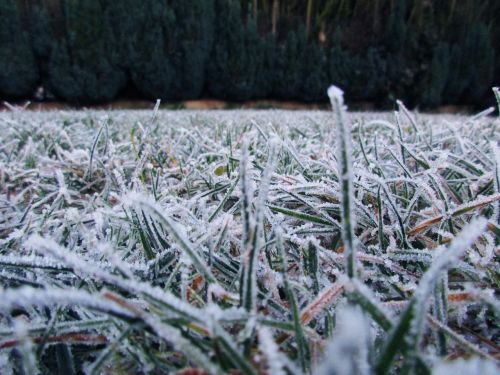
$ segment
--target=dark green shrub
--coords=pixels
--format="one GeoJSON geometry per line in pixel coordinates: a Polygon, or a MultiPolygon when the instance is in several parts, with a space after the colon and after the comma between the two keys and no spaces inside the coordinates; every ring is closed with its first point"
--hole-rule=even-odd
{"type": "Polygon", "coordinates": [[[206,63],[212,45],[214,21],[213,0],[173,0],[168,2],[159,0],[148,0],[138,3],[131,0],[117,2],[111,1],[107,12],[119,45],[122,66],[129,71],[133,83],[142,94],[151,99],[191,99],[200,96],[205,81],[206,63]]]}
{"type": "Polygon", "coordinates": [[[464,74],[468,79],[468,86],[464,93],[464,100],[468,101],[472,104],[479,104],[486,92],[490,95],[490,90],[493,80],[495,53],[492,46],[490,34],[488,28],[483,24],[477,24],[471,31],[466,40],[466,51],[467,69],[464,74]]]}
{"type": "Polygon", "coordinates": [[[369,48],[367,52],[363,55],[354,55],[343,48],[341,41],[341,33],[338,31],[334,34],[332,46],[330,50],[328,64],[327,62],[328,76],[330,82],[340,87],[345,91],[346,95],[349,100],[377,100],[377,96],[381,93],[385,84],[386,64],[379,51],[374,48],[369,48]]]}
{"type": "Polygon", "coordinates": [[[0,95],[11,97],[30,97],[33,92],[39,77],[35,57],[31,48],[29,38],[21,24],[19,11],[16,0],[0,0],[0,95]]]}
{"type": "Polygon", "coordinates": [[[245,26],[241,20],[239,2],[227,0],[215,0],[216,13],[215,28],[215,38],[212,52],[208,61],[208,71],[207,84],[209,92],[217,98],[235,100],[247,100],[257,95],[259,75],[262,71],[263,63],[263,42],[259,35],[255,22],[250,18],[245,26]]]}
{"type": "Polygon", "coordinates": [[[331,83],[345,90],[350,86],[349,78],[352,68],[352,59],[349,53],[343,49],[341,32],[338,29],[333,36],[332,40],[332,44],[329,55],[328,64],[328,72],[330,83],[331,83]]]}
{"type": "Polygon", "coordinates": [[[46,61],[49,57],[53,45],[54,39],[50,16],[48,12],[47,8],[43,2],[37,2],[29,10],[29,23],[28,27],[30,40],[33,51],[38,59],[46,61]]]}
{"type": "Polygon", "coordinates": [[[490,36],[488,30],[485,25],[477,24],[469,31],[463,43],[456,43],[451,47],[451,51],[449,69],[449,73],[444,92],[444,100],[448,103],[478,104],[485,92],[490,90],[490,86],[493,82],[494,62],[494,51],[491,45],[490,36]]]}
{"type": "Polygon", "coordinates": [[[450,62],[450,51],[448,43],[441,42],[434,48],[432,61],[431,62],[422,95],[422,104],[426,107],[435,107],[441,104],[443,100],[443,94],[448,77],[450,62]]]}
{"type": "Polygon", "coordinates": [[[65,37],[58,40],[51,54],[49,65],[49,82],[51,90],[58,96],[68,101],[85,103],[100,102],[113,99],[125,83],[125,73],[117,67],[118,54],[114,37],[104,15],[104,10],[99,0],[88,0],[84,1],[72,0],[65,0],[64,5],[65,37]]]}
{"type": "Polygon", "coordinates": [[[304,71],[304,52],[306,44],[306,38],[303,28],[299,28],[299,30],[288,32],[285,42],[279,45],[277,49],[275,69],[274,88],[273,92],[275,96],[281,99],[297,99],[301,97],[301,92],[303,85],[303,79],[302,75],[304,71]]]}
{"type": "Polygon", "coordinates": [[[173,34],[175,19],[172,9],[162,0],[146,0],[136,6],[133,16],[134,29],[132,34],[128,37],[130,42],[129,55],[129,67],[133,83],[142,94],[149,98],[154,99],[158,98],[167,99],[171,96],[172,85],[175,78],[175,73],[173,65],[173,57],[169,53],[169,47],[173,42],[173,34]]]}
{"type": "Polygon", "coordinates": [[[321,101],[325,101],[327,98],[325,94],[329,85],[326,67],[327,59],[323,48],[324,47],[315,42],[309,42],[305,48],[304,55],[302,79],[303,77],[303,86],[301,92],[301,99],[308,102],[321,101]]]}
{"type": "Polygon", "coordinates": [[[392,6],[390,11],[390,15],[386,37],[386,45],[388,49],[391,53],[400,53],[404,49],[405,45],[408,41],[408,27],[406,17],[407,9],[408,7],[407,0],[392,1],[392,6]]]}
{"type": "Polygon", "coordinates": [[[212,46],[214,34],[214,5],[212,0],[176,0],[171,2],[176,21],[174,30],[173,47],[170,53],[175,74],[173,85],[170,96],[176,99],[190,99],[197,98],[202,91],[205,80],[205,68],[212,46]]]}
{"type": "Polygon", "coordinates": [[[262,61],[260,65],[260,72],[256,78],[256,97],[263,98],[270,96],[273,90],[274,79],[276,64],[276,52],[277,44],[275,36],[270,33],[262,38],[262,61]]]}

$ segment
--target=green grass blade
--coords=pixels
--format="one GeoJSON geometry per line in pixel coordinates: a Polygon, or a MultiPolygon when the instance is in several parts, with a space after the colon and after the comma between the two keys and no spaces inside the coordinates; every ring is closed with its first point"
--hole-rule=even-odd
{"type": "Polygon", "coordinates": [[[163,226],[176,241],[176,242],[181,248],[188,255],[196,269],[202,274],[208,283],[214,283],[216,280],[212,273],[203,260],[192,243],[184,236],[174,222],[163,214],[161,209],[156,202],[150,200],[138,194],[130,193],[125,200],[130,204],[135,205],[146,211],[157,219],[159,223],[163,226]]]}
{"type": "Polygon", "coordinates": [[[287,264],[281,231],[279,229],[275,231],[276,237],[276,244],[281,264],[284,287],[287,298],[291,309],[295,334],[295,339],[297,343],[297,349],[299,362],[303,371],[307,371],[309,360],[309,351],[300,320],[300,312],[296,296],[294,291],[290,284],[287,273],[287,264]]]}
{"type": "Polygon", "coordinates": [[[449,268],[476,240],[486,229],[487,220],[483,219],[477,219],[465,227],[455,238],[448,249],[441,254],[438,258],[434,260],[429,269],[422,278],[416,292],[405,310],[401,316],[398,323],[392,330],[376,363],[375,370],[377,375],[384,375],[388,373],[397,354],[400,350],[406,362],[415,362],[418,352],[417,348],[423,331],[427,306],[427,300],[433,289],[436,282],[441,274],[449,268]]]}
{"type": "Polygon", "coordinates": [[[345,115],[345,110],[343,100],[343,92],[335,86],[331,86],[328,91],[333,110],[336,117],[336,135],[337,141],[336,148],[338,168],[338,177],[340,185],[341,193],[342,237],[344,245],[344,253],[346,265],[346,269],[348,277],[352,278],[356,277],[356,262],[354,230],[355,224],[355,206],[354,201],[353,178],[351,155],[352,151],[350,127],[345,115]]]}
{"type": "Polygon", "coordinates": [[[67,344],[61,343],[62,344],[57,344],[55,349],[56,351],[56,355],[58,374],[61,375],[74,375],[76,374],[74,361],[71,349],[67,344]]]}
{"type": "MultiPolygon", "coordinates": [[[[255,311],[257,307],[256,299],[257,291],[256,269],[258,260],[259,243],[263,226],[264,211],[270,183],[275,167],[277,155],[276,145],[270,141],[270,149],[267,164],[263,172],[257,202],[255,206],[255,214],[251,216],[250,209],[250,204],[248,190],[248,182],[246,178],[246,173],[247,163],[242,163],[242,178],[243,208],[244,214],[249,222],[245,224],[246,232],[244,236],[242,263],[242,283],[241,287],[242,305],[247,311],[255,311]]],[[[247,160],[247,157],[242,158],[247,160]]]]}
{"type": "Polygon", "coordinates": [[[308,214],[298,211],[293,210],[286,208],[268,204],[267,207],[274,212],[280,213],[285,215],[299,219],[303,221],[330,226],[336,226],[334,222],[327,221],[323,217],[319,217],[314,215],[308,214]]]}
{"type": "Polygon", "coordinates": [[[495,96],[498,104],[499,113],[500,115],[500,89],[498,87],[494,87],[493,90],[495,96]]]}

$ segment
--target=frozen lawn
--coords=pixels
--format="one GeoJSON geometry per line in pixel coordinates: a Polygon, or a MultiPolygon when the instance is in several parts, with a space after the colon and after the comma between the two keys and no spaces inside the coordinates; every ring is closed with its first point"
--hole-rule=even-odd
{"type": "Polygon", "coordinates": [[[499,286],[500,192],[500,120],[495,117],[428,116],[408,113],[403,107],[395,113],[344,114],[339,105],[334,112],[246,111],[208,112],[99,111],[79,112],[0,112],[0,286],[0,373],[40,373],[163,373],[192,367],[211,373],[272,374],[328,373],[335,374],[446,373],[496,373],[494,361],[499,359],[499,286]],[[442,359],[475,357],[467,363],[443,364],[442,359]]]}

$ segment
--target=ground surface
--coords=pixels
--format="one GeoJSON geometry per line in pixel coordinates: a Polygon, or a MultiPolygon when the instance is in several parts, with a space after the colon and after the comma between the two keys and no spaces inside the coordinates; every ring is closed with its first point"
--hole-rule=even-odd
{"type": "Polygon", "coordinates": [[[118,373],[161,372],[195,368],[211,373],[360,373],[447,373],[459,367],[463,373],[495,373],[499,354],[498,252],[500,233],[499,155],[500,123],[496,117],[433,116],[409,114],[402,105],[397,113],[363,113],[283,111],[167,111],[0,112],[0,325],[0,372],[118,373]],[[467,363],[456,362],[473,356],[467,363]]]}

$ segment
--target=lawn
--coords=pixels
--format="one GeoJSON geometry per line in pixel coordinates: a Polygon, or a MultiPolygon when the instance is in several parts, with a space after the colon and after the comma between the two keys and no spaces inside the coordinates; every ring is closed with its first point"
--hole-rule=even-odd
{"type": "Polygon", "coordinates": [[[500,356],[499,340],[500,148],[500,119],[490,110],[476,116],[428,115],[409,112],[400,102],[395,113],[347,113],[337,93],[332,93],[333,111],[116,111],[44,112],[14,111],[0,113],[0,286],[0,374],[90,374],[179,373],[188,374],[356,374],[427,373],[495,374],[500,356]]]}

